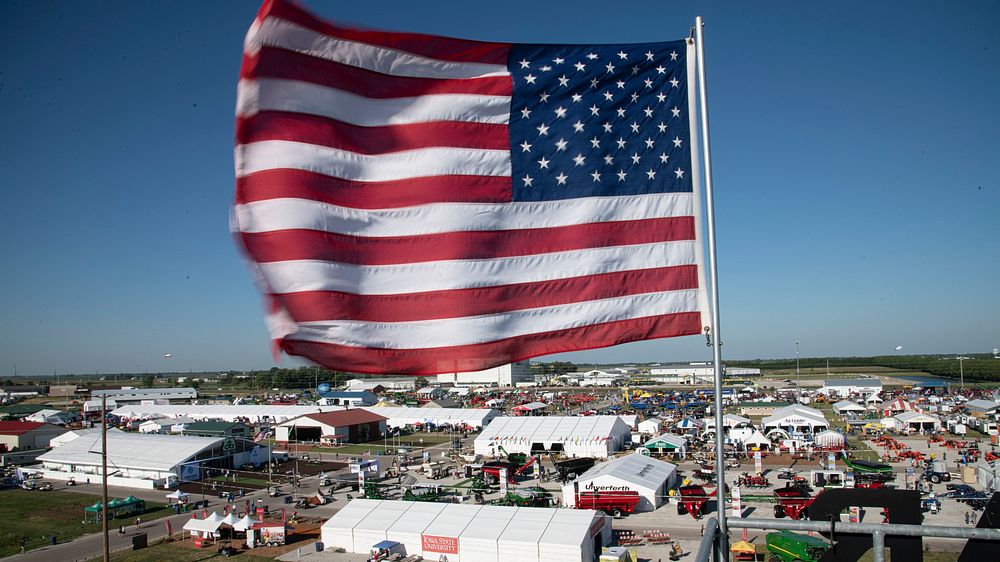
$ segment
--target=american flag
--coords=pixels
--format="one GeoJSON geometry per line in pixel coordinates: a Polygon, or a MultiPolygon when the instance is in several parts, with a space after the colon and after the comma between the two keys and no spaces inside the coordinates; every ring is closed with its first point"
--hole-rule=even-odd
{"type": "Polygon", "coordinates": [[[705,301],[701,280],[697,194],[691,147],[693,48],[687,41],[610,45],[537,45],[489,43],[414,34],[356,30],[325,23],[288,1],[265,2],[248,32],[238,90],[235,230],[270,305],[268,327],[278,348],[333,369],[354,372],[424,374],[478,370],[536,356],[702,332],[705,301]]]}

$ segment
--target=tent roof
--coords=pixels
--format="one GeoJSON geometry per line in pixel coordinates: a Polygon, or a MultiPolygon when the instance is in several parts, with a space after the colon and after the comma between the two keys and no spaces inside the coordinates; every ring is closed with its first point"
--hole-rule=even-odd
{"type": "Polygon", "coordinates": [[[662,448],[657,446],[657,444],[662,443],[678,449],[686,448],[687,442],[684,438],[668,434],[662,434],[651,439],[642,445],[645,447],[650,448],[662,448]]]}
{"type": "Polygon", "coordinates": [[[253,526],[256,522],[255,520],[249,517],[249,515],[244,515],[239,521],[233,524],[233,528],[238,531],[244,531],[249,528],[253,526]]]}
{"type": "MultiPolygon", "coordinates": [[[[108,431],[107,436],[108,464],[120,468],[148,470],[168,471],[206,450],[222,444],[223,439],[188,436],[127,433],[108,431]]],[[[100,451],[101,432],[84,434],[38,457],[38,461],[88,466],[100,466],[102,461],[100,451]]]]}
{"type": "Polygon", "coordinates": [[[578,477],[577,481],[582,482],[592,480],[604,476],[610,476],[640,486],[650,488],[657,488],[669,479],[676,469],[676,465],[640,454],[635,453],[616,458],[596,465],[578,477]]]}
{"type": "Polygon", "coordinates": [[[617,416],[588,416],[584,417],[562,416],[545,416],[543,417],[497,417],[477,436],[476,441],[489,441],[494,438],[504,437],[525,438],[532,442],[564,442],[577,439],[586,440],[598,440],[618,434],[626,434],[630,432],[629,426],[617,416]]]}
{"type": "Polygon", "coordinates": [[[183,525],[183,530],[203,532],[216,532],[221,525],[221,521],[213,521],[209,519],[197,519],[193,518],[183,525]]]}

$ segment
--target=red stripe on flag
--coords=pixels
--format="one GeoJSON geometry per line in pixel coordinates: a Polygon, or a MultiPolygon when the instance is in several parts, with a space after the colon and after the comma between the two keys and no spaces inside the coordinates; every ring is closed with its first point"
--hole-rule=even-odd
{"type": "Polygon", "coordinates": [[[347,40],[371,44],[407,52],[440,60],[459,62],[470,62],[506,65],[510,45],[503,43],[493,43],[411,33],[385,32],[354,29],[335,26],[317,19],[294,4],[280,0],[271,0],[269,7],[261,10],[261,20],[268,15],[279,17],[320,33],[347,40]]]}
{"type": "Polygon", "coordinates": [[[474,345],[421,349],[381,349],[285,339],[280,342],[281,349],[289,354],[303,356],[324,365],[337,365],[338,369],[358,373],[419,375],[480,370],[496,365],[513,362],[533,357],[563,352],[599,348],[641,340],[699,334],[702,329],[700,315],[697,311],[626,320],[513,337],[502,340],[474,345]]]}
{"type": "Polygon", "coordinates": [[[502,203],[511,201],[511,177],[453,175],[415,178],[384,182],[367,182],[351,181],[300,170],[287,169],[265,170],[237,179],[236,204],[280,198],[301,198],[350,208],[367,209],[395,208],[441,202],[502,203]]]}
{"type": "Polygon", "coordinates": [[[389,98],[412,97],[431,94],[473,94],[503,96],[511,96],[513,89],[511,76],[495,76],[461,79],[435,79],[389,75],[274,47],[263,47],[255,56],[245,56],[241,72],[242,78],[274,78],[301,81],[336,88],[370,98],[389,98]]]}
{"type": "Polygon", "coordinates": [[[237,119],[237,143],[242,144],[270,140],[287,140],[336,148],[362,154],[380,154],[431,147],[453,147],[479,149],[509,150],[509,134],[507,125],[464,122],[431,122],[375,127],[363,127],[328,118],[305,114],[270,111],[264,111],[255,115],[237,119]]]}
{"type": "Polygon", "coordinates": [[[626,271],[538,282],[454,290],[390,295],[359,295],[330,291],[314,291],[273,295],[274,299],[287,309],[293,318],[300,322],[321,321],[334,319],[376,322],[401,322],[474,316],[656,292],[692,289],[697,288],[697,267],[693,265],[626,271]]]}
{"type": "Polygon", "coordinates": [[[316,260],[363,265],[388,265],[450,260],[477,260],[541,254],[600,247],[623,246],[695,239],[693,217],[686,216],[639,220],[581,224],[548,228],[493,231],[464,231],[416,236],[366,237],[300,229],[241,234],[246,248],[256,262],[262,263],[297,260],[316,260]]]}

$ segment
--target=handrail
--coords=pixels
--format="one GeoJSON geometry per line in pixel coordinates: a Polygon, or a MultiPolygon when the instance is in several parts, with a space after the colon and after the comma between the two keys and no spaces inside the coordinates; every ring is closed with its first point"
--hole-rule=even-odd
{"type": "MultiPolygon", "coordinates": [[[[964,539],[993,540],[1000,541],[1000,529],[899,524],[888,523],[884,524],[856,523],[837,521],[783,520],[772,519],[728,518],[728,528],[789,530],[840,533],[872,534],[873,544],[873,562],[885,562],[885,551],[884,540],[887,535],[910,536],[921,536],[964,539]]],[[[707,520],[704,533],[693,562],[711,562],[719,544],[720,532],[717,519],[713,517],[707,520]]]]}
{"type": "Polygon", "coordinates": [[[719,530],[719,522],[714,516],[706,520],[704,532],[700,542],[699,547],[693,562],[711,562],[714,557],[712,555],[715,549],[716,540],[719,530]]]}
{"type": "Polygon", "coordinates": [[[991,540],[1000,540],[1000,529],[990,528],[931,526],[884,523],[886,524],[856,523],[836,521],[782,520],[772,519],[729,518],[730,526],[735,528],[792,530],[826,532],[872,534],[878,532],[888,535],[915,536],[991,540]]]}

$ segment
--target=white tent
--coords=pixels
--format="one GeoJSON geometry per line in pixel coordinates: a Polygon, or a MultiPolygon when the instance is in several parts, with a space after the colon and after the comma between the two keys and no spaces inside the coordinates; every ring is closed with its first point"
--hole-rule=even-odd
{"type": "Polygon", "coordinates": [[[860,414],[866,411],[865,407],[849,400],[843,400],[833,404],[832,408],[838,415],[845,415],[853,413],[860,414]]]}
{"type": "Polygon", "coordinates": [[[841,433],[835,430],[828,430],[817,433],[814,438],[814,445],[822,447],[843,447],[846,442],[845,436],[841,433]]]}
{"type": "Polygon", "coordinates": [[[203,536],[217,533],[219,528],[221,525],[221,518],[217,522],[210,519],[197,519],[193,518],[184,524],[183,529],[195,533],[199,533],[203,536]]]}
{"type": "Polygon", "coordinates": [[[186,499],[190,494],[189,494],[178,489],[171,493],[166,495],[166,499],[171,500],[177,500],[179,503],[186,499]]]}
{"type": "Polygon", "coordinates": [[[399,407],[373,407],[364,407],[364,409],[387,418],[386,423],[387,427],[400,427],[430,424],[437,426],[469,426],[477,430],[488,424],[499,415],[498,411],[488,408],[421,408],[399,407]]]}
{"type": "MultiPolygon", "coordinates": [[[[181,476],[181,469],[189,460],[214,449],[220,450],[224,439],[203,437],[115,432],[108,431],[107,438],[108,464],[115,467],[119,477],[154,481],[167,480],[181,476]]],[[[64,479],[75,478],[79,480],[89,474],[99,474],[102,463],[101,454],[100,432],[83,433],[74,440],[66,442],[37,458],[44,465],[46,478],[64,479]]]]}
{"type": "Polygon", "coordinates": [[[367,554],[372,545],[384,540],[391,540],[403,545],[408,556],[417,555],[429,560],[439,560],[445,557],[450,562],[595,562],[595,540],[598,546],[610,544],[610,524],[607,517],[595,511],[528,508],[372,500],[352,500],[322,526],[322,540],[330,548],[343,548],[349,552],[367,554]]]}
{"type": "Polygon", "coordinates": [[[227,525],[234,528],[236,524],[240,522],[240,519],[236,517],[234,513],[230,512],[222,519],[221,524],[227,525]]]}
{"type": "Polygon", "coordinates": [[[239,531],[245,531],[251,527],[256,521],[248,516],[250,515],[244,515],[239,521],[233,524],[234,530],[239,531]]]}
{"type": "Polygon", "coordinates": [[[629,490],[638,492],[640,499],[635,511],[653,511],[662,504],[676,480],[676,465],[637,453],[620,457],[596,465],[573,481],[563,486],[563,504],[572,507],[576,507],[576,493],[581,492],[607,490],[629,490]]]}
{"type": "Polygon", "coordinates": [[[638,423],[638,432],[650,435],[656,435],[660,434],[662,426],[662,421],[657,418],[649,418],[638,423]]]}
{"type": "Polygon", "coordinates": [[[743,445],[748,448],[757,447],[770,447],[773,443],[759,431],[755,429],[749,437],[743,440],[743,445]]]}
{"type": "Polygon", "coordinates": [[[500,446],[509,452],[529,453],[544,451],[562,452],[569,457],[595,457],[606,458],[611,454],[622,449],[631,436],[630,427],[617,416],[589,416],[583,417],[561,416],[539,417],[497,417],[476,438],[474,444],[475,453],[495,457],[500,446]]]}

